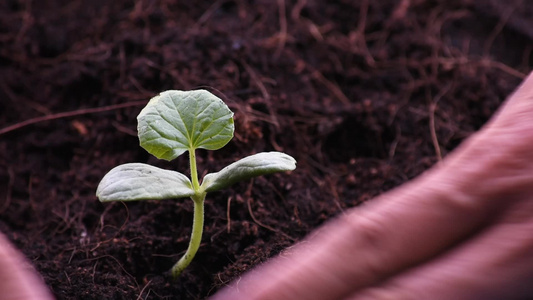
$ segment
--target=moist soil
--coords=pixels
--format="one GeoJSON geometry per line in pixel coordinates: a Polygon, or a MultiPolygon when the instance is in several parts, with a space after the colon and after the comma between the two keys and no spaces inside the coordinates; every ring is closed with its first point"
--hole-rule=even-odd
{"type": "Polygon", "coordinates": [[[481,127],[533,66],[533,2],[508,0],[474,1],[443,0],[351,1],[284,0],[154,1],[8,0],[0,2],[0,229],[28,257],[58,299],[205,299],[255,266],[282,252],[329,219],[413,178],[437,163],[466,138],[481,127]],[[186,90],[204,88],[221,97],[235,113],[235,138],[219,151],[198,151],[199,173],[213,172],[242,157],[262,151],[283,151],[298,159],[298,168],[293,172],[260,177],[207,196],[204,237],[196,259],[176,282],[170,279],[167,272],[188,246],[194,207],[189,199],[101,204],[94,195],[98,182],[108,170],[122,163],[140,162],[188,173],[186,156],[170,162],[157,160],[140,147],[136,135],[136,116],[149,99],[161,91],[171,89],[186,90]]]}

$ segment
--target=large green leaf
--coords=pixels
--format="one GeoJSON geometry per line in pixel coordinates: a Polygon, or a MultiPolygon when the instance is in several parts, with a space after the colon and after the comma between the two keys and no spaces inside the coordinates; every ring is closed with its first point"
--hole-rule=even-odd
{"type": "Polygon", "coordinates": [[[202,187],[205,192],[209,192],[219,190],[229,186],[239,181],[262,175],[278,172],[294,170],[296,167],[296,160],[287,154],[279,152],[264,152],[246,157],[229,165],[218,172],[205,175],[202,183],[202,187]]]}
{"type": "Polygon", "coordinates": [[[97,189],[96,194],[100,201],[104,202],[113,201],[128,201],[154,199],[157,200],[174,198],[189,197],[194,194],[191,182],[186,176],[178,172],[158,168],[150,165],[139,163],[129,163],[115,167],[105,175],[99,184],[97,189]]]}
{"type": "Polygon", "coordinates": [[[211,150],[216,150],[221,148],[231,140],[234,131],[233,114],[222,100],[205,90],[183,91],[171,90],[163,92],[151,99],[147,105],[138,116],[138,133],[140,141],[140,145],[150,153],[160,159],[172,160],[185,152],[200,148],[211,150]]]}

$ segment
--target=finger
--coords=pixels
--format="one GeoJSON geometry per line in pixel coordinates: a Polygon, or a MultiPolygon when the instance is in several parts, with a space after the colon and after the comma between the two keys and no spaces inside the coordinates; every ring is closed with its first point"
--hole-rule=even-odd
{"type": "Polygon", "coordinates": [[[468,189],[479,197],[488,201],[492,198],[501,198],[503,194],[513,190],[517,192],[530,190],[533,176],[533,151],[531,151],[533,143],[533,71],[505,102],[494,116],[482,130],[462,144],[460,148],[471,148],[467,151],[454,151],[454,159],[446,158],[451,168],[471,174],[462,174],[476,179],[481,185],[474,187],[463,184],[463,189],[468,189]],[[497,172],[486,173],[487,170],[497,170],[497,172]]]}
{"type": "Polygon", "coordinates": [[[523,81],[515,91],[497,111],[491,121],[486,125],[493,125],[493,123],[500,123],[496,125],[505,128],[515,128],[512,123],[519,122],[523,122],[524,117],[526,123],[530,118],[530,113],[533,109],[533,72],[531,72],[523,81]]]}
{"type": "Polygon", "coordinates": [[[249,274],[214,299],[336,299],[346,296],[352,291],[372,285],[404,269],[427,260],[462,240],[483,226],[486,219],[494,209],[483,207],[467,195],[458,193],[437,177],[416,181],[377,199],[365,207],[353,211],[333,222],[307,241],[300,244],[265,266],[249,274]]]}
{"type": "Polygon", "coordinates": [[[15,250],[1,232],[0,234],[0,300],[16,299],[39,300],[49,300],[53,299],[49,292],[40,278],[35,273],[34,269],[29,265],[21,254],[15,250]]]}
{"type": "Polygon", "coordinates": [[[354,294],[346,300],[415,299],[512,299],[529,299],[533,294],[532,280],[533,276],[533,219],[533,199],[529,199],[512,208],[513,214],[507,215],[505,220],[489,229],[460,247],[440,256],[429,263],[405,272],[384,283],[354,294]]]}

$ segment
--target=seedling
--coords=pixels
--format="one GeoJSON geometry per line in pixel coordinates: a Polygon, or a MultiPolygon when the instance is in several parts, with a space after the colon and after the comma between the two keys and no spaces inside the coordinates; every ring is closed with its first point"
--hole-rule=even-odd
{"type": "Polygon", "coordinates": [[[170,90],[163,92],[151,99],[138,116],[138,134],[141,146],[150,153],[160,159],[173,160],[185,152],[189,152],[190,179],[182,173],[162,169],[142,163],[128,163],[115,167],[104,176],[95,192],[101,202],[117,201],[156,200],[190,197],[194,204],[194,215],[190,243],[184,255],[171,269],[172,277],[177,278],[193,259],[200,245],[204,220],[204,201],[207,193],[225,188],[239,181],[262,175],[295,169],[296,161],[289,155],[279,152],[264,152],[249,156],[227,166],[218,172],[208,174],[199,182],[195,153],[196,149],[218,150],[231,140],[234,130],[233,113],[222,100],[205,90],[185,91],[170,90]]]}

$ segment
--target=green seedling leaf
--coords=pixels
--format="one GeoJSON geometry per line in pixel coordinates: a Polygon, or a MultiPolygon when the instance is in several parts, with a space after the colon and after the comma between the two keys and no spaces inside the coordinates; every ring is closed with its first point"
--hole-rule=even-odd
{"type": "Polygon", "coordinates": [[[98,186],[96,194],[100,201],[104,202],[113,201],[128,201],[154,199],[158,200],[176,198],[191,197],[194,193],[190,180],[184,175],[179,172],[161,169],[150,165],[139,163],[128,163],[114,168],[105,175],[98,186]]]}
{"type": "Polygon", "coordinates": [[[233,114],[223,101],[206,90],[185,91],[171,90],[163,92],[151,99],[147,105],[138,116],[138,133],[140,141],[140,145],[150,153],[160,159],[172,160],[187,151],[193,151],[198,148],[210,150],[216,150],[221,148],[229,142],[233,136],[234,129],[233,114]]]}
{"type": "Polygon", "coordinates": [[[278,172],[295,170],[296,166],[296,162],[295,159],[285,153],[277,152],[264,152],[246,157],[229,165],[218,172],[205,175],[202,185],[205,192],[211,192],[225,188],[237,182],[254,177],[278,172]]]}

